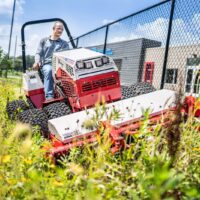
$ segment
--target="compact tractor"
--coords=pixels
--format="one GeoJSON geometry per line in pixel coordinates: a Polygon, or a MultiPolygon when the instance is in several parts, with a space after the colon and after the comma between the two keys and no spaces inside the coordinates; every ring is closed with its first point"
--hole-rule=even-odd
{"type": "Polygon", "coordinates": [[[156,91],[149,83],[141,83],[130,86],[121,86],[118,69],[115,64],[112,58],[104,54],[83,48],[76,48],[66,24],[63,20],[59,19],[34,21],[24,24],[22,28],[22,44],[23,66],[24,71],[23,78],[24,89],[27,102],[19,100],[8,102],[7,107],[8,117],[13,118],[17,115],[17,119],[21,122],[39,126],[44,136],[51,140],[52,146],[47,153],[55,157],[68,152],[71,148],[80,146],[86,143],[95,143],[99,134],[97,127],[86,128],[83,123],[92,118],[96,113],[95,105],[105,102],[106,115],[100,116],[100,120],[105,128],[109,128],[109,136],[111,143],[111,151],[115,153],[127,147],[126,137],[136,133],[140,126],[140,121],[144,116],[144,110],[149,110],[149,119],[152,126],[159,122],[166,126],[170,122],[169,111],[176,109],[176,101],[177,95],[175,91],[165,89],[156,91]],[[52,58],[53,74],[55,81],[55,98],[49,101],[45,101],[44,89],[42,80],[38,71],[26,71],[24,27],[31,24],[55,21],[62,21],[66,30],[72,45],[73,49],[54,53],[52,58]],[[106,116],[109,116],[115,110],[120,114],[120,118],[108,120],[106,116]],[[22,112],[17,113],[18,110],[22,110],[22,112]]]}

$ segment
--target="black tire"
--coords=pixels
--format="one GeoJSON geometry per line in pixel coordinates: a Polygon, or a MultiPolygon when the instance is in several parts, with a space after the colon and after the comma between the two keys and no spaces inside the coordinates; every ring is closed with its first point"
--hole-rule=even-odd
{"type": "Polygon", "coordinates": [[[48,119],[52,119],[57,118],[62,116],[67,115],[71,113],[71,110],[69,106],[63,102],[58,102],[50,104],[43,108],[44,111],[48,117],[48,119]]]}
{"type": "Polygon", "coordinates": [[[41,132],[44,137],[48,137],[49,130],[48,129],[48,119],[46,115],[43,110],[37,109],[30,109],[20,113],[18,117],[18,120],[23,123],[30,124],[32,127],[37,126],[39,127],[39,131],[41,131],[41,132]]]}
{"type": "Polygon", "coordinates": [[[25,101],[23,100],[16,100],[8,102],[6,106],[6,110],[8,115],[8,118],[12,120],[15,119],[17,119],[19,113],[23,111],[28,109],[29,108],[25,101]]]}
{"type": "Polygon", "coordinates": [[[128,86],[123,86],[121,87],[122,91],[123,100],[124,99],[125,99],[137,96],[144,94],[146,94],[152,92],[156,90],[151,84],[143,82],[139,83],[138,83],[128,86]]]}
{"type": "Polygon", "coordinates": [[[28,104],[30,109],[35,109],[36,108],[32,102],[29,97],[26,97],[27,104],[28,104]]]}

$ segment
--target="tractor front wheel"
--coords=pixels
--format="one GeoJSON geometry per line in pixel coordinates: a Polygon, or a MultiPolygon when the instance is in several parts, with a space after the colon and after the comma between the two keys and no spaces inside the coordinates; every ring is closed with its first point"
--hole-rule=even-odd
{"type": "Polygon", "coordinates": [[[66,115],[70,114],[72,112],[70,107],[66,104],[63,102],[58,102],[50,104],[43,108],[44,112],[47,114],[48,118],[48,119],[52,119],[60,117],[66,115]]]}
{"type": "Polygon", "coordinates": [[[13,120],[17,118],[20,112],[21,112],[28,109],[29,108],[25,101],[23,100],[15,100],[8,102],[6,106],[6,109],[8,116],[9,119],[13,120]]]}
{"type": "Polygon", "coordinates": [[[49,130],[48,129],[48,119],[46,115],[43,110],[37,109],[30,109],[25,111],[24,111],[19,114],[18,119],[20,122],[24,123],[29,124],[33,127],[38,127],[44,137],[48,137],[49,130]]]}

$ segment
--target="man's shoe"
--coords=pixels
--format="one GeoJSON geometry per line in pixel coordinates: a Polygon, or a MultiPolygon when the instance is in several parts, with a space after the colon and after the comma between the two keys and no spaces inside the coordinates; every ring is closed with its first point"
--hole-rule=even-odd
{"type": "Polygon", "coordinates": [[[49,102],[54,100],[54,98],[52,97],[48,97],[47,99],[46,97],[46,102],[49,102]]]}

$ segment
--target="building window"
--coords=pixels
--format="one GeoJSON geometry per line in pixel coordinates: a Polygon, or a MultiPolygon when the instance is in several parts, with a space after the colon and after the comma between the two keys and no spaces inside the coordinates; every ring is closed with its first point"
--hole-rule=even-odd
{"type": "Polygon", "coordinates": [[[119,72],[121,71],[122,65],[122,59],[113,59],[117,67],[119,72]]]}
{"type": "Polygon", "coordinates": [[[171,84],[176,84],[177,82],[178,69],[167,69],[166,74],[166,81],[164,82],[171,84]]]}

